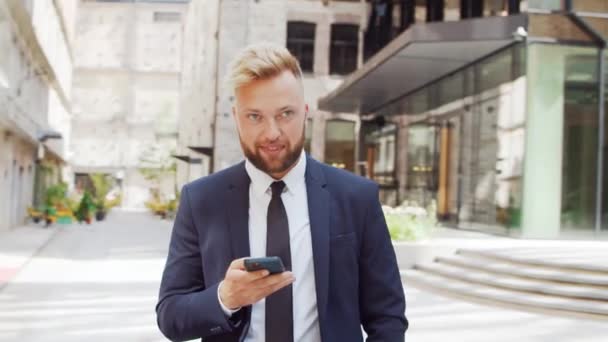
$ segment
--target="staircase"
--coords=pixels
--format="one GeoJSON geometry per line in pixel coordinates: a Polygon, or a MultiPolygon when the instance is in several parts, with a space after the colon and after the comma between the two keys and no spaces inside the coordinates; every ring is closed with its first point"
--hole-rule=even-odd
{"type": "Polygon", "coordinates": [[[402,271],[402,276],[407,289],[408,285],[445,295],[486,304],[495,305],[529,311],[569,316],[579,316],[608,321],[608,252],[604,249],[586,250],[539,248],[535,249],[512,248],[503,250],[469,249],[458,250],[455,255],[437,258],[431,263],[417,265],[412,269],[402,271]]]}

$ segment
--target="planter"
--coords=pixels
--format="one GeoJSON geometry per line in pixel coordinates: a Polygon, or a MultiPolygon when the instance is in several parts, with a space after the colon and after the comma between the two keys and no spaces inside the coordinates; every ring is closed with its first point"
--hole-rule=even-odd
{"type": "Polygon", "coordinates": [[[97,211],[96,214],[96,220],[98,221],[102,221],[104,220],[106,216],[106,212],[104,211],[97,211]]]}
{"type": "Polygon", "coordinates": [[[400,269],[408,269],[413,267],[417,264],[428,263],[433,262],[435,258],[442,256],[448,256],[452,255],[457,251],[458,247],[443,244],[439,244],[430,240],[423,240],[425,241],[411,242],[393,242],[393,246],[395,250],[398,265],[400,269]]]}

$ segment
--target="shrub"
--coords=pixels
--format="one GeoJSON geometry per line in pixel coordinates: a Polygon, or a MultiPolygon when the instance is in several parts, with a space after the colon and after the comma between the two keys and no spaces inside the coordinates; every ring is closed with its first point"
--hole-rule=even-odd
{"type": "Polygon", "coordinates": [[[397,207],[383,206],[383,211],[392,241],[415,241],[428,238],[431,234],[433,229],[437,224],[436,211],[434,202],[426,208],[413,204],[406,202],[397,207]]]}

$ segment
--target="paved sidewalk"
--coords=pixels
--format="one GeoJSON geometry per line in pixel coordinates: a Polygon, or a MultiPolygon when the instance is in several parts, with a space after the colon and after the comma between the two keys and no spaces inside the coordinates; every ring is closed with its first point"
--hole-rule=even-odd
{"type": "Polygon", "coordinates": [[[449,341],[464,342],[604,342],[608,340],[608,326],[605,322],[581,319],[558,317],[466,302],[438,295],[409,286],[406,278],[404,286],[406,292],[407,304],[406,310],[410,325],[406,337],[406,341],[419,342],[444,342],[449,341]]]}
{"type": "Polygon", "coordinates": [[[17,274],[38,251],[45,246],[60,228],[56,225],[46,228],[41,225],[31,225],[16,228],[6,231],[0,232],[0,291],[17,274]]]}

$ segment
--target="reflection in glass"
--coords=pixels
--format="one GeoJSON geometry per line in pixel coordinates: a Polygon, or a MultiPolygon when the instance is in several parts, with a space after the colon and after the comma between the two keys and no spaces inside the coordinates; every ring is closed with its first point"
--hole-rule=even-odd
{"type": "Polygon", "coordinates": [[[528,9],[547,10],[560,10],[562,7],[562,0],[528,0],[528,9]]]}
{"type": "MultiPolygon", "coordinates": [[[[605,120],[604,124],[605,130],[603,144],[603,178],[602,201],[602,216],[601,229],[604,231],[608,231],[608,120],[605,120]]],[[[604,109],[605,115],[608,114],[608,72],[605,71],[608,70],[608,50],[604,50],[604,74],[603,78],[604,84],[604,109]]]]}
{"type": "Polygon", "coordinates": [[[423,123],[418,125],[412,125],[408,127],[408,141],[407,162],[408,166],[407,175],[407,199],[414,201],[424,206],[429,205],[434,198],[437,190],[436,162],[437,160],[437,146],[436,142],[437,136],[435,127],[423,123]]]}
{"type": "Polygon", "coordinates": [[[350,121],[336,120],[327,121],[325,137],[325,162],[330,165],[351,171],[354,171],[355,143],[355,123],[350,121]]]}
{"type": "Polygon", "coordinates": [[[304,151],[305,150],[309,155],[311,152],[311,146],[312,136],[313,122],[312,118],[308,118],[306,122],[305,133],[304,151]]]}
{"type": "Polygon", "coordinates": [[[595,223],[596,189],[598,122],[598,101],[597,54],[594,48],[565,53],[564,118],[563,182],[562,201],[562,229],[574,228],[583,229],[593,229],[595,223]]]}

